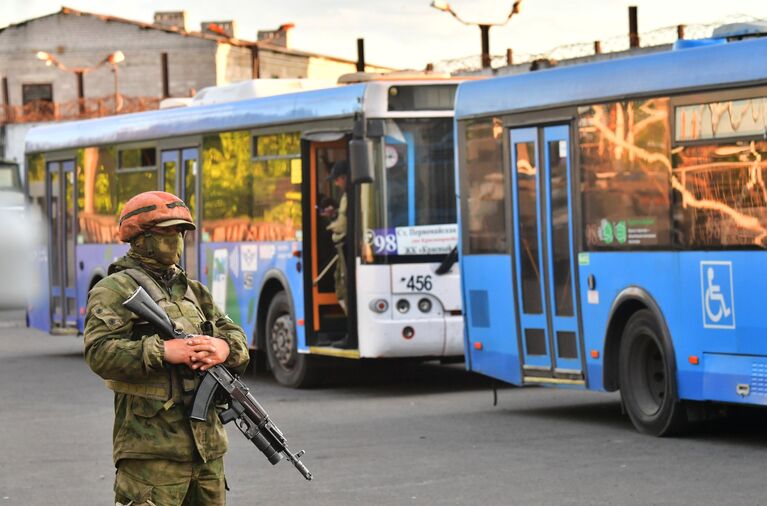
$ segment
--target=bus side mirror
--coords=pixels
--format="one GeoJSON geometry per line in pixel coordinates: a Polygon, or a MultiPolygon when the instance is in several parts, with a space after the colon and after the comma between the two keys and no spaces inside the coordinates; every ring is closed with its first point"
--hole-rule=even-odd
{"type": "Polygon", "coordinates": [[[370,183],[374,181],[374,157],[373,142],[368,138],[363,138],[359,139],[352,139],[349,143],[350,167],[352,184],[370,183]]]}

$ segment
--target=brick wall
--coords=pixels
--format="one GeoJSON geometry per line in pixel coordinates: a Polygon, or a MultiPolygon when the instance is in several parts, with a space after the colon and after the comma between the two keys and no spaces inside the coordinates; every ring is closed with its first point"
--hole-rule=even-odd
{"type": "Polygon", "coordinates": [[[218,85],[220,85],[252,79],[252,52],[250,48],[246,47],[233,46],[226,44],[220,44],[217,55],[218,79],[218,85]]]}
{"type": "Polygon", "coordinates": [[[259,50],[259,51],[259,68],[261,78],[300,78],[315,77],[308,74],[309,57],[295,55],[264,49],[259,50]]]}
{"type": "MultiPolygon", "coordinates": [[[[10,101],[14,106],[22,103],[22,84],[53,83],[53,101],[63,102],[77,99],[77,83],[75,75],[44,64],[35,57],[37,51],[45,51],[53,55],[63,64],[69,67],[96,65],[113,51],[122,50],[126,60],[118,65],[118,81],[120,93],[125,95],[161,97],[162,93],[161,72],[161,52],[168,52],[170,90],[171,96],[188,96],[190,90],[216,84],[216,41],[181,35],[88,16],[67,15],[59,14],[38,19],[0,31],[0,76],[8,78],[10,101]]],[[[109,64],[98,69],[87,73],[84,78],[85,97],[97,97],[114,93],[114,75],[109,64]]]]}
{"type": "MultiPolygon", "coordinates": [[[[250,48],[232,45],[215,40],[167,32],[91,15],[65,14],[59,13],[0,30],[0,77],[8,78],[10,105],[22,105],[22,84],[53,84],[53,102],[62,103],[77,100],[77,75],[46,65],[35,56],[38,51],[46,51],[68,67],[93,67],[114,51],[121,50],[125,56],[125,61],[117,65],[119,93],[127,96],[162,97],[161,53],[168,53],[170,95],[177,97],[190,96],[191,89],[198,91],[204,87],[227,84],[252,78],[252,54],[250,48]]],[[[259,51],[259,73],[261,78],[306,78],[337,79],[340,75],[355,71],[355,64],[321,56],[272,50],[261,47],[259,51]]],[[[84,74],[85,98],[112,96],[115,90],[115,76],[109,64],[84,74]]],[[[380,69],[368,65],[368,70],[375,71],[380,69]]]]}

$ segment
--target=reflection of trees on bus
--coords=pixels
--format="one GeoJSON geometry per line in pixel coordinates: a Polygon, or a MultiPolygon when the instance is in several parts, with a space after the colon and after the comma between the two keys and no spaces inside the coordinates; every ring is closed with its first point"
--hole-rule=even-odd
{"type": "Polygon", "coordinates": [[[676,108],[676,134],[677,140],[688,141],[719,138],[755,136],[762,136],[767,126],[767,97],[753,98],[710,103],[680,106],[676,108]]]}
{"type": "Polygon", "coordinates": [[[582,109],[579,130],[581,146],[582,178],[586,242],[591,246],[605,246],[598,232],[601,220],[653,219],[655,236],[640,240],[639,246],[668,246],[674,243],[683,247],[767,246],[767,190],[763,175],[767,143],[762,141],[736,144],[715,142],[716,133],[724,130],[724,135],[753,127],[752,123],[764,123],[760,114],[750,117],[746,112],[758,113],[764,107],[751,104],[740,109],[724,103],[678,108],[677,139],[712,137],[711,144],[671,148],[669,99],[653,99],[643,102],[606,104],[582,109]],[[710,119],[708,123],[701,121],[704,116],[710,119]]]}
{"type": "Polygon", "coordinates": [[[764,241],[764,231],[767,226],[767,191],[763,175],[766,168],[767,142],[761,141],[742,145],[720,145],[688,146],[674,153],[674,173],[698,202],[715,202],[725,206],[738,214],[719,212],[715,209],[691,206],[682,198],[678,204],[675,217],[681,241],[694,246],[729,245],[753,245],[767,246],[764,241]],[[743,220],[738,216],[749,217],[758,221],[751,226],[742,226],[743,220]]]}
{"type": "Polygon", "coordinates": [[[120,166],[118,168],[117,151],[113,148],[102,148],[91,147],[78,150],[76,162],[77,180],[77,194],[79,233],[78,243],[117,243],[117,217],[125,203],[133,196],[144,191],[157,189],[158,182],[154,148],[125,150],[121,152],[120,166]]]}
{"type": "Polygon", "coordinates": [[[254,137],[252,145],[249,131],[231,132],[204,137],[202,158],[203,168],[203,209],[202,228],[204,241],[221,242],[267,240],[278,241],[295,239],[301,225],[300,167],[300,141],[298,134],[283,134],[254,137]]]}
{"type": "Polygon", "coordinates": [[[628,247],[629,240],[618,242],[600,235],[599,230],[603,222],[618,223],[628,220],[652,220],[651,232],[632,246],[659,246],[668,244],[670,237],[670,223],[669,208],[670,202],[669,171],[665,163],[670,151],[670,133],[668,127],[668,99],[652,99],[651,100],[599,105],[581,109],[579,128],[581,152],[583,204],[586,243],[590,246],[628,247]]]}
{"type": "MultiPolygon", "coordinates": [[[[300,142],[297,134],[285,134],[256,137],[252,147],[250,132],[230,132],[204,137],[202,156],[202,189],[204,194],[201,226],[204,240],[217,241],[294,240],[301,225],[300,168],[300,142]]],[[[78,150],[76,164],[79,243],[117,243],[117,217],[126,201],[140,192],[158,189],[159,182],[155,148],[126,149],[119,152],[114,148],[90,147],[78,150]]],[[[45,162],[42,156],[32,156],[29,162],[30,195],[43,210],[47,206],[42,198],[45,193],[45,162]]],[[[188,187],[189,207],[195,209],[196,197],[193,187],[188,187]]],[[[167,178],[174,179],[177,167],[169,166],[167,178]]],[[[189,169],[187,186],[194,181],[193,172],[189,169]]]]}

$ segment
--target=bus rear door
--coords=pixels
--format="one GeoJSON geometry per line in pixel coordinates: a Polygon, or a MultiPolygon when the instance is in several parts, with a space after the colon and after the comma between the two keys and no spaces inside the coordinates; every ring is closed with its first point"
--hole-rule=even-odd
{"type": "Polygon", "coordinates": [[[568,125],[546,127],[515,129],[511,130],[511,143],[514,248],[520,348],[523,353],[522,364],[525,383],[583,383],[582,349],[575,300],[572,222],[571,166],[569,152],[569,136],[568,125]]]}
{"type": "Polygon", "coordinates": [[[49,243],[50,307],[51,333],[77,333],[76,255],[76,229],[77,231],[75,204],[75,160],[64,160],[62,161],[52,161],[47,164],[47,178],[48,192],[47,213],[50,238],[49,243]]]}

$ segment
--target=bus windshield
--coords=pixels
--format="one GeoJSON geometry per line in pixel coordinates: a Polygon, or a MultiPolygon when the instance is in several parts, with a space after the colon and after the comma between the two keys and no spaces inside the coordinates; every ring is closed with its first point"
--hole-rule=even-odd
{"type": "Polygon", "coordinates": [[[386,134],[377,146],[377,162],[375,183],[364,186],[361,194],[363,234],[365,245],[363,249],[363,263],[387,263],[396,261],[413,260],[412,256],[441,255],[450,252],[457,242],[456,208],[453,166],[453,130],[451,118],[408,118],[386,120],[386,134]]]}

